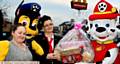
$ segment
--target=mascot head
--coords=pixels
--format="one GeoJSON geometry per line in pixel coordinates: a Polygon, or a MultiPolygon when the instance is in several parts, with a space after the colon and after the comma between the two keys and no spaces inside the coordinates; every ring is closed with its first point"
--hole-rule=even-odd
{"type": "Polygon", "coordinates": [[[94,40],[100,41],[104,42],[102,41],[107,41],[112,40],[116,37],[117,33],[116,28],[117,16],[119,16],[117,9],[114,7],[109,3],[104,0],[102,0],[98,2],[94,9],[94,10],[93,14],[89,16],[89,32],[91,36],[92,36],[94,40]]]}
{"type": "Polygon", "coordinates": [[[19,6],[16,11],[15,16],[14,24],[19,24],[19,23],[24,25],[26,27],[27,35],[26,37],[29,39],[33,37],[38,34],[38,30],[37,26],[38,24],[38,20],[40,16],[39,10],[40,11],[41,10],[41,6],[39,4],[35,3],[29,3],[23,4],[24,0],[23,0],[19,6]]]}

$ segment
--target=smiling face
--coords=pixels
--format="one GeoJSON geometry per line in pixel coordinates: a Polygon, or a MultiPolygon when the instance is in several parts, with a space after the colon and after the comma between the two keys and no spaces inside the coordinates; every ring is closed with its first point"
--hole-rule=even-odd
{"type": "Polygon", "coordinates": [[[52,33],[53,31],[53,25],[52,20],[46,20],[45,22],[44,20],[43,28],[46,33],[52,33]]]}
{"type": "Polygon", "coordinates": [[[102,20],[98,20],[90,21],[90,31],[89,29],[90,33],[90,34],[93,38],[94,39],[99,41],[103,41],[112,40],[116,37],[117,33],[116,29],[115,28],[115,20],[103,19],[102,20]]]}
{"type": "Polygon", "coordinates": [[[14,40],[18,43],[23,43],[25,41],[26,31],[25,27],[23,26],[19,26],[14,30],[16,31],[12,31],[12,35],[14,40]]]}

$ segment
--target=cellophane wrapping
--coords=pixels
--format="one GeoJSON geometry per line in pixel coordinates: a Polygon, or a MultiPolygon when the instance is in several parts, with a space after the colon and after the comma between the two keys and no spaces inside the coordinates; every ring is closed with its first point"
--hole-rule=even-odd
{"type": "Polygon", "coordinates": [[[56,50],[60,53],[61,61],[64,63],[70,63],[85,62],[92,62],[93,58],[94,58],[94,54],[92,49],[90,45],[90,41],[87,37],[86,33],[81,29],[76,29],[74,28],[68,32],[59,42],[55,49],[56,50]]]}

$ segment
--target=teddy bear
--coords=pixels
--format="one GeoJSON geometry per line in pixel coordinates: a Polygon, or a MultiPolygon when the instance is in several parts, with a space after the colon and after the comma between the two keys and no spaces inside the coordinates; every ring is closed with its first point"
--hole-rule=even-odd
{"type": "Polygon", "coordinates": [[[94,57],[94,63],[99,64],[112,64],[114,63],[116,58],[118,54],[118,50],[117,45],[114,40],[115,39],[117,35],[116,24],[118,20],[117,19],[118,15],[119,16],[117,9],[118,8],[113,7],[110,3],[105,0],[100,0],[96,5],[94,9],[93,14],[90,15],[88,20],[89,28],[88,33],[92,36],[93,40],[91,40],[91,45],[94,51],[95,56],[94,57]]]}

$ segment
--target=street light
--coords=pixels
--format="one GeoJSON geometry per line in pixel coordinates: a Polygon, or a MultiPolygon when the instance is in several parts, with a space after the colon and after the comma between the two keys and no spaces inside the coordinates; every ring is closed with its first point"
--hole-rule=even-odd
{"type": "MultiPolygon", "coordinates": [[[[87,8],[88,3],[87,2],[86,0],[72,0],[71,3],[71,8],[74,9],[78,10],[78,16],[80,16],[82,21],[83,20],[84,20],[83,16],[84,18],[83,14],[82,16],[80,15],[81,13],[80,11],[82,10],[86,10],[87,8]]],[[[82,12],[82,14],[83,13],[85,12],[82,12]]]]}

